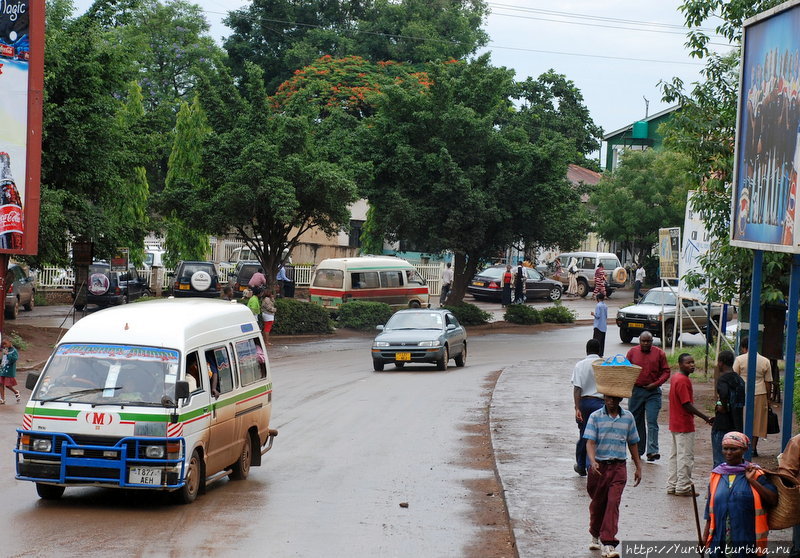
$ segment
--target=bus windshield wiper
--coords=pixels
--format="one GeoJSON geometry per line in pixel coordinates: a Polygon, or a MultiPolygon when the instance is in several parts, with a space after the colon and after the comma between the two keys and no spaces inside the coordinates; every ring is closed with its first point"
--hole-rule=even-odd
{"type": "Polygon", "coordinates": [[[105,387],[84,389],[75,391],[69,393],[54,397],[40,400],[41,403],[50,402],[64,400],[69,397],[92,393],[101,392],[107,390],[117,390],[122,389],[122,386],[115,386],[113,387],[105,387]]]}

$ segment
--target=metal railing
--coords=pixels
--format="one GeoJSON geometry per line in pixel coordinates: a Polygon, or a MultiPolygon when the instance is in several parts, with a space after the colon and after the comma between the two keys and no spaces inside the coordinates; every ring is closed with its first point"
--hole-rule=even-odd
{"type": "MultiPolygon", "coordinates": [[[[52,267],[46,267],[35,271],[38,288],[53,290],[72,290],[74,282],[74,270],[52,267]]],[[[443,268],[443,264],[419,264],[415,266],[420,275],[424,278],[429,287],[431,295],[438,296],[440,292],[440,279],[443,268]]],[[[315,267],[314,265],[292,265],[295,285],[299,287],[306,287],[310,285],[315,267]]],[[[175,270],[164,267],[162,277],[162,289],[168,289],[172,280],[169,274],[175,270]]],[[[148,268],[136,268],[139,274],[149,285],[152,271],[148,268]]],[[[220,269],[218,271],[220,281],[224,284],[229,282],[228,270],[220,269]]]]}

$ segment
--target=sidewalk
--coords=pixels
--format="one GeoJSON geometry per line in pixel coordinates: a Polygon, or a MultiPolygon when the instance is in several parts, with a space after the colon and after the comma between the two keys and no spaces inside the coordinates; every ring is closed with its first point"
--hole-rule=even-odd
{"type": "MultiPolygon", "coordinates": [[[[544,555],[600,558],[599,551],[588,551],[588,498],[585,477],[579,477],[573,470],[578,429],[575,423],[570,379],[572,370],[578,358],[563,358],[576,352],[572,340],[567,343],[552,331],[535,335],[537,344],[548,347],[548,358],[540,358],[504,369],[494,390],[490,410],[490,428],[498,472],[503,486],[519,555],[524,558],[544,555]]],[[[671,448],[671,438],[668,428],[668,382],[663,389],[664,404],[660,414],[660,460],[654,463],[643,462],[643,480],[638,487],[633,488],[633,464],[629,461],[629,483],[623,495],[618,538],[622,541],[697,541],[692,499],[666,495],[667,464],[671,448]]],[[[697,421],[694,478],[699,496],[697,502],[702,530],[708,474],[711,468],[710,427],[697,421]]],[[[761,453],[774,455],[779,451],[780,435],[759,442],[761,453]]],[[[791,540],[791,529],[771,532],[770,541],[791,540]]],[[[577,338],[590,338],[591,325],[575,327],[577,338]]]]}

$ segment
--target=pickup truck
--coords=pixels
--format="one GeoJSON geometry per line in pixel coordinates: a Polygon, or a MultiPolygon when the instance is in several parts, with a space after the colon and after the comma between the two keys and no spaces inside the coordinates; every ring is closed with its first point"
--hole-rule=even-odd
{"type": "MultiPolygon", "coordinates": [[[[671,345],[672,341],[676,309],[676,293],[667,288],[662,287],[650,289],[639,303],[622,308],[617,313],[616,322],[620,332],[620,338],[623,343],[629,343],[643,331],[648,331],[655,337],[662,338],[662,323],[664,327],[663,345],[671,345]]],[[[682,332],[687,333],[704,333],[709,326],[707,318],[707,304],[689,299],[682,299],[682,332]]],[[[711,310],[711,317],[714,322],[718,322],[722,311],[722,305],[712,303],[711,310]]],[[[729,322],[732,313],[729,313],[727,318],[729,322]]],[[[677,332],[681,332],[680,323],[677,332]]]]}

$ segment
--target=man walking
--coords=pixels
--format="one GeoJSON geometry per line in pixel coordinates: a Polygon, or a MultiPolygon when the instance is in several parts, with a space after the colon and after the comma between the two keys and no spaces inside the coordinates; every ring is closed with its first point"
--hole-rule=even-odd
{"type": "Polygon", "coordinates": [[[712,425],[713,419],[705,415],[693,405],[693,387],[689,375],[695,371],[695,360],[689,353],[683,353],[678,358],[679,370],[670,380],[669,406],[669,428],[672,435],[673,444],[669,460],[667,487],[667,493],[679,496],[692,496],[692,476],[694,461],[694,451],[695,433],[694,416],[699,417],[707,423],[712,425]]]}
{"type": "Polygon", "coordinates": [[[635,304],[640,300],[641,296],[641,287],[644,281],[646,274],[643,264],[639,263],[635,272],[634,293],[633,299],[635,304]]]}
{"type": "Polygon", "coordinates": [[[604,354],[605,340],[608,322],[608,309],[606,303],[604,302],[605,296],[603,293],[597,293],[597,303],[594,311],[590,312],[594,319],[593,326],[593,338],[598,340],[600,346],[599,351],[599,355],[601,358],[604,354]]]}
{"type": "Polygon", "coordinates": [[[619,404],[622,398],[604,395],[604,406],[589,416],[584,434],[587,441],[587,451],[590,463],[587,482],[587,491],[591,499],[589,508],[590,516],[589,532],[592,538],[589,549],[598,551],[602,542],[602,558],[616,558],[620,556],[616,548],[619,542],[616,536],[618,531],[619,511],[622,493],[627,482],[626,458],[628,450],[635,464],[634,487],[641,482],[641,462],[637,446],[639,439],[634,419],[631,413],[621,408],[619,404]]]}
{"type": "Polygon", "coordinates": [[[725,460],[722,451],[722,440],[725,434],[732,431],[737,432],[743,431],[743,410],[745,398],[745,384],[741,377],[733,371],[734,356],[731,350],[720,351],[717,360],[718,379],[716,386],[718,398],[715,405],[715,417],[712,428],[712,451],[714,467],[720,466],[725,460]]]}
{"type": "Polygon", "coordinates": [[[446,267],[442,273],[441,278],[441,288],[439,306],[442,307],[445,303],[451,289],[452,284],[454,277],[454,273],[451,267],[452,266],[451,262],[447,262],[446,267]]]}
{"type": "Polygon", "coordinates": [[[662,396],[661,385],[669,379],[670,371],[664,351],[657,347],[653,347],[653,336],[649,331],[643,331],[639,337],[639,346],[631,348],[626,355],[628,360],[642,369],[635,383],[632,394],[628,402],[628,409],[635,417],[637,429],[640,437],[639,444],[639,455],[646,453],[648,462],[652,462],[660,459],[658,439],[659,428],[658,423],[658,417],[662,404],[662,396]]]}
{"type": "Polygon", "coordinates": [[[581,476],[586,476],[588,464],[586,449],[586,439],[583,437],[588,417],[595,411],[603,406],[603,396],[597,390],[595,377],[592,365],[595,360],[599,359],[600,346],[597,339],[589,339],[586,344],[586,357],[575,365],[572,378],[575,417],[579,430],[579,439],[576,445],[576,462],[573,469],[581,476]]]}
{"type": "MultiPolygon", "coordinates": [[[[768,358],[756,353],[756,367],[753,412],[752,451],[753,457],[758,457],[757,449],[759,437],[767,437],[767,426],[769,402],[769,398],[772,391],[772,367],[768,358]]],[[[746,383],[747,379],[749,338],[745,336],[740,339],[740,355],[735,358],[732,368],[746,383]]]]}

